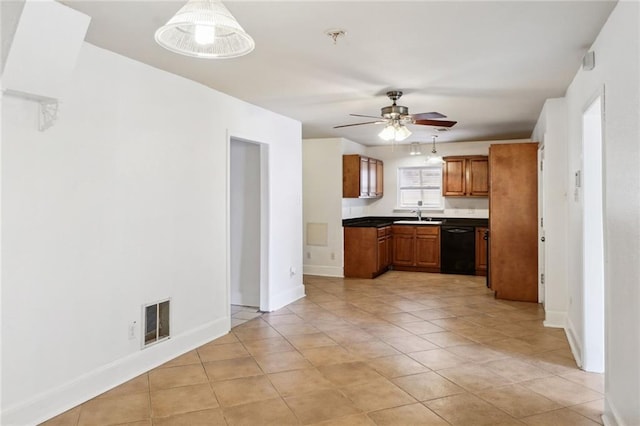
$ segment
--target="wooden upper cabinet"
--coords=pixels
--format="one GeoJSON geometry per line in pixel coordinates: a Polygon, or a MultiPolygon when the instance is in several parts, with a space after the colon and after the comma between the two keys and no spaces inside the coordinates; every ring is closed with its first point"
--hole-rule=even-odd
{"type": "Polygon", "coordinates": [[[465,168],[465,164],[466,160],[463,158],[458,158],[444,157],[445,163],[443,167],[443,196],[462,196],[466,195],[465,168]]]}
{"type": "Polygon", "coordinates": [[[488,157],[483,157],[479,158],[476,157],[467,159],[467,196],[488,196],[488,157]]]}
{"type": "Polygon", "coordinates": [[[443,196],[451,196],[484,197],[488,196],[488,156],[456,156],[454,157],[444,157],[445,164],[443,166],[443,196]]]}
{"type": "Polygon", "coordinates": [[[376,186],[377,182],[376,178],[377,170],[377,160],[369,158],[368,165],[368,176],[369,186],[368,197],[376,197],[377,190],[376,186]]]}
{"type": "Polygon", "coordinates": [[[343,198],[379,198],[383,196],[383,162],[378,160],[354,154],[355,155],[343,155],[343,198]]]}
{"type": "Polygon", "coordinates": [[[359,197],[368,197],[370,191],[369,168],[369,159],[365,157],[360,157],[360,193],[359,197]]]}
{"type": "Polygon", "coordinates": [[[378,197],[383,197],[384,177],[383,163],[381,160],[377,160],[376,167],[376,187],[375,196],[378,197]]]}

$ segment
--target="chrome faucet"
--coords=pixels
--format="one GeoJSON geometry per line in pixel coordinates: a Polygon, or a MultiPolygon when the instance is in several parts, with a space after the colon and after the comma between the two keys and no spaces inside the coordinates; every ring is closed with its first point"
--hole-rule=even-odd
{"type": "Polygon", "coordinates": [[[421,200],[417,202],[417,206],[418,206],[416,210],[412,211],[412,213],[416,213],[418,221],[422,221],[422,213],[420,209],[420,208],[422,205],[423,204],[421,200]]]}

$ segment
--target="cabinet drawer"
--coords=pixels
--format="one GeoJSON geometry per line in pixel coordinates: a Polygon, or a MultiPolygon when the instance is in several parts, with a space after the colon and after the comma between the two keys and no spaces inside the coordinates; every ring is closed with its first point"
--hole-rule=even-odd
{"type": "Polygon", "coordinates": [[[395,235],[402,235],[400,234],[407,235],[413,235],[414,233],[415,227],[413,226],[393,226],[392,229],[392,233],[395,235]]]}
{"type": "Polygon", "coordinates": [[[432,226],[418,225],[420,226],[416,226],[416,231],[417,235],[438,235],[439,233],[440,228],[437,226],[432,226]]]}
{"type": "Polygon", "coordinates": [[[385,227],[377,228],[377,234],[378,238],[387,236],[391,235],[391,227],[389,226],[383,226],[385,227]]]}

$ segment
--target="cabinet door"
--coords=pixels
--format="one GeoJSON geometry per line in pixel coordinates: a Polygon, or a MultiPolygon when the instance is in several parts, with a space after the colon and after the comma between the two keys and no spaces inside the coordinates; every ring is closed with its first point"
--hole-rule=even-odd
{"type": "Polygon", "coordinates": [[[485,240],[485,234],[488,228],[476,228],[475,246],[475,250],[476,256],[475,263],[476,275],[482,275],[486,274],[487,266],[487,240],[485,240]]]}
{"type": "Polygon", "coordinates": [[[392,266],[393,258],[393,240],[391,235],[389,235],[385,238],[387,238],[387,247],[388,251],[387,256],[387,265],[385,266],[389,267],[391,264],[392,266]]]}
{"type": "Polygon", "coordinates": [[[374,276],[377,271],[377,229],[365,227],[344,227],[344,273],[345,277],[365,278],[370,278],[374,276]]]}
{"type": "Polygon", "coordinates": [[[360,166],[361,164],[359,155],[343,155],[343,191],[342,198],[360,198],[360,166]]]}
{"type": "Polygon", "coordinates": [[[472,196],[488,196],[488,158],[469,158],[466,165],[468,182],[467,183],[467,195],[472,196]]]}
{"type": "Polygon", "coordinates": [[[383,196],[383,186],[384,182],[383,177],[383,162],[379,160],[378,160],[376,164],[376,192],[375,194],[378,198],[383,196]]]}
{"type": "Polygon", "coordinates": [[[439,227],[422,227],[418,229],[416,237],[416,266],[422,267],[439,268],[440,266],[440,242],[439,227]]]}
{"type": "Polygon", "coordinates": [[[415,242],[414,227],[393,227],[393,264],[400,266],[415,266],[415,242]]]}
{"type": "Polygon", "coordinates": [[[369,182],[368,197],[376,197],[377,191],[377,160],[369,158],[368,163],[368,178],[369,182]]]}
{"type": "Polygon", "coordinates": [[[377,267],[377,271],[381,271],[387,268],[389,264],[388,254],[389,252],[388,248],[389,242],[387,236],[378,238],[377,267]]]}
{"type": "Polygon", "coordinates": [[[360,157],[360,197],[369,197],[369,159],[365,157],[360,157]]]}
{"type": "Polygon", "coordinates": [[[443,166],[443,196],[464,196],[466,192],[465,183],[466,178],[465,167],[465,158],[451,158],[449,159],[445,159],[445,163],[443,166]]]}

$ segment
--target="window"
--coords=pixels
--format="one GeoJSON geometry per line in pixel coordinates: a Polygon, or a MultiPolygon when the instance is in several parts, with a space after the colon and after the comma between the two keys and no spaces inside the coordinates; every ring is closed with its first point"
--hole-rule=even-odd
{"type": "Polygon", "coordinates": [[[439,166],[408,167],[402,167],[398,168],[398,208],[417,208],[418,201],[422,201],[422,208],[426,210],[441,210],[445,207],[443,205],[442,188],[442,168],[439,166]]]}

